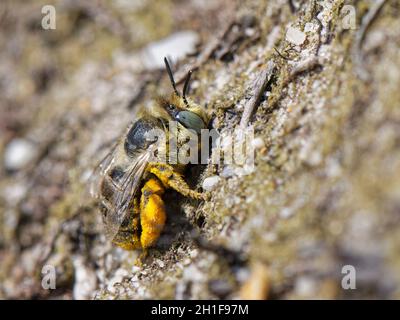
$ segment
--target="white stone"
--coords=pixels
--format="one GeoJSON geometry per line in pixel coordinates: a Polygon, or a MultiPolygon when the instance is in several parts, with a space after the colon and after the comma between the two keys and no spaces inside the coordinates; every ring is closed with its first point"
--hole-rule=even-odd
{"type": "Polygon", "coordinates": [[[204,190],[209,191],[210,191],[214,190],[218,183],[221,179],[219,176],[212,176],[205,179],[204,178],[203,184],[202,186],[204,190]]]}
{"type": "Polygon", "coordinates": [[[264,147],[265,145],[265,144],[262,138],[258,137],[256,138],[252,141],[252,146],[256,149],[260,149],[264,147]]]}
{"type": "Polygon", "coordinates": [[[11,170],[17,170],[21,169],[27,165],[28,163],[32,161],[36,154],[36,150],[33,144],[26,140],[17,138],[11,141],[6,147],[4,154],[4,165],[6,169],[11,170]]]}
{"type": "Polygon", "coordinates": [[[192,31],[183,31],[175,33],[168,37],[156,42],[151,43],[144,49],[143,54],[143,61],[145,67],[151,69],[164,68],[164,57],[172,59],[171,63],[184,57],[195,50],[195,47],[199,40],[198,34],[192,31]]]}
{"type": "Polygon", "coordinates": [[[311,278],[306,276],[302,276],[296,280],[295,287],[295,292],[302,297],[311,297],[315,295],[316,285],[315,280],[311,278]]]}
{"type": "Polygon", "coordinates": [[[304,42],[306,38],[306,34],[301,31],[298,29],[293,27],[289,27],[287,30],[286,35],[286,40],[291,43],[295,45],[302,45],[304,42]]]}
{"type": "Polygon", "coordinates": [[[294,208],[288,208],[286,207],[282,209],[280,213],[280,217],[284,219],[287,219],[291,217],[295,212],[293,209],[294,208]]]}
{"type": "Polygon", "coordinates": [[[193,249],[190,253],[189,251],[189,254],[191,258],[196,258],[198,256],[199,252],[197,249],[193,249]]]}

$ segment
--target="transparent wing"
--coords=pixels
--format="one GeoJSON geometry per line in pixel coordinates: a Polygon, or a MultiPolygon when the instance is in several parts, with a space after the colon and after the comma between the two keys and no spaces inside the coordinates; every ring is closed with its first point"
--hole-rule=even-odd
{"type": "MultiPolygon", "coordinates": [[[[148,149],[143,151],[134,158],[134,159],[124,171],[122,176],[118,177],[118,181],[112,180],[114,187],[114,196],[107,200],[102,200],[103,205],[107,208],[107,214],[103,217],[106,227],[106,234],[108,238],[113,239],[120,229],[122,225],[126,220],[128,214],[131,209],[132,201],[136,194],[139,188],[147,165],[153,158],[155,149],[157,147],[155,143],[148,149]]],[[[98,180],[98,184],[93,186],[94,193],[100,199],[100,187],[101,182],[113,167],[116,160],[116,156],[118,144],[101,162],[97,170],[97,176],[101,176],[98,180]]]]}
{"type": "Polygon", "coordinates": [[[89,183],[89,187],[90,195],[95,198],[100,198],[100,182],[110,169],[115,161],[116,156],[116,152],[119,141],[113,145],[113,146],[110,152],[109,151],[101,161],[97,164],[95,168],[92,172],[90,176],[88,181],[89,183]]]}
{"type": "Polygon", "coordinates": [[[150,162],[152,157],[152,152],[150,149],[137,156],[136,160],[132,163],[121,178],[121,185],[118,186],[120,191],[116,195],[114,204],[115,208],[115,214],[119,216],[123,215],[126,211],[131,203],[131,201],[135,195],[137,191],[141,181],[148,162],[150,162]]]}

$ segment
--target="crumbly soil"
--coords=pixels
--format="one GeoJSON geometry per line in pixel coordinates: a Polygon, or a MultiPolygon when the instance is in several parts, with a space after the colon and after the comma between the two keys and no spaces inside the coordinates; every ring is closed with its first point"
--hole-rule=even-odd
{"type": "Polygon", "coordinates": [[[281,0],[211,1],[141,1],[134,5],[121,1],[99,1],[99,6],[69,0],[47,1],[3,1],[0,5],[0,153],[2,161],[0,172],[0,298],[79,299],[213,299],[252,298],[287,299],[400,298],[400,4],[396,1],[386,1],[367,24],[376,1],[285,1],[281,0]],[[166,193],[168,220],[159,242],[139,264],[137,258],[141,252],[129,252],[112,246],[105,236],[96,202],[88,193],[88,179],[93,169],[134,119],[134,111],[153,102],[156,95],[171,92],[166,71],[143,66],[141,52],[143,47],[181,30],[192,30],[198,34],[200,42],[194,53],[175,64],[177,79],[181,79],[188,67],[195,67],[189,96],[213,115],[212,126],[227,137],[239,126],[242,114],[257,90],[257,78],[271,60],[275,67],[249,123],[255,134],[255,166],[253,172],[243,174],[243,167],[228,164],[191,166],[185,175],[193,188],[200,190],[205,178],[218,175],[220,179],[207,202],[187,200],[171,190],[166,193]],[[3,161],[8,144],[20,137],[32,145],[30,161],[21,168],[10,170],[3,161]],[[42,30],[40,23],[43,4],[53,4],[57,11],[57,30],[42,30]],[[42,282],[45,265],[55,266],[56,289],[43,289],[42,282]],[[356,290],[343,290],[346,264],[355,268],[356,290]],[[346,27],[347,5],[356,10],[355,29],[346,27]],[[286,31],[294,29],[300,33],[289,39],[286,31]],[[258,280],[263,284],[257,291],[253,286],[258,280]]]}

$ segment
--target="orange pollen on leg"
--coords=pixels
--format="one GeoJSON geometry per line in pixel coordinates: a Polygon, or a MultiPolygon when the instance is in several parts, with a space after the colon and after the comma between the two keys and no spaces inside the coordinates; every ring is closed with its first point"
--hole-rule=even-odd
{"type": "Polygon", "coordinates": [[[150,179],[147,181],[142,189],[142,193],[149,192],[150,192],[153,194],[161,195],[165,192],[164,188],[159,180],[152,178],[154,179],[150,179]]]}
{"type": "Polygon", "coordinates": [[[166,220],[166,216],[164,207],[164,203],[161,196],[164,192],[164,189],[161,184],[157,179],[151,179],[147,181],[142,189],[142,196],[140,208],[140,212],[142,231],[140,239],[142,246],[144,249],[151,246],[155,244],[159,237],[161,233],[164,226],[166,220]]]}

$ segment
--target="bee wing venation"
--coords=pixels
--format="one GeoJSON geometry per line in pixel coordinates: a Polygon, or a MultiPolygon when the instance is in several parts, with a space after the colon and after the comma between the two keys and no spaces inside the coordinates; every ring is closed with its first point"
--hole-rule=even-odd
{"type": "Polygon", "coordinates": [[[118,232],[120,227],[129,213],[130,206],[139,188],[148,163],[152,161],[156,147],[156,143],[149,148],[150,149],[144,151],[136,157],[135,161],[131,163],[119,180],[120,182],[117,186],[119,190],[113,199],[113,203],[111,205],[111,212],[108,213],[107,221],[106,221],[108,229],[108,237],[112,239],[118,232]]]}
{"type": "Polygon", "coordinates": [[[95,198],[99,198],[100,196],[100,182],[107,173],[113,164],[115,160],[116,150],[117,152],[118,143],[115,143],[113,147],[110,152],[107,153],[100,161],[91,174],[89,178],[89,189],[91,196],[95,198]]]}
{"type": "Polygon", "coordinates": [[[147,165],[151,158],[152,152],[146,151],[137,157],[136,161],[130,165],[124,174],[121,179],[121,184],[120,188],[121,192],[118,192],[115,203],[115,208],[117,208],[117,214],[124,213],[129,206],[138,189],[147,165]]]}

